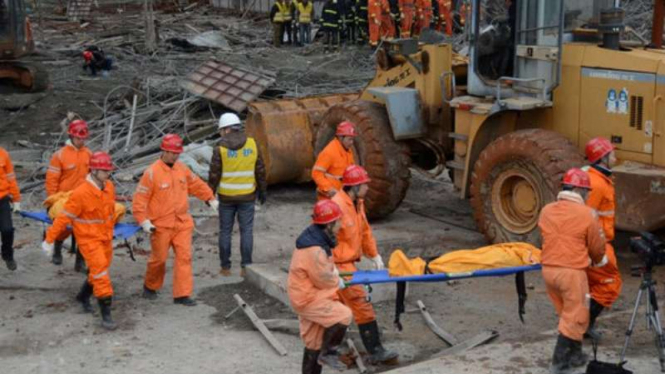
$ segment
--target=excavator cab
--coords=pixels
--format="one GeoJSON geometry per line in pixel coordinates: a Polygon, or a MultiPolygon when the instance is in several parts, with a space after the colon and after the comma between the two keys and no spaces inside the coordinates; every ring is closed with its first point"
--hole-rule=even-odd
{"type": "Polygon", "coordinates": [[[523,110],[532,107],[544,107],[552,105],[551,93],[560,82],[561,48],[563,39],[564,13],[563,1],[529,0],[473,0],[472,7],[468,85],[469,94],[479,97],[494,96],[498,105],[497,109],[510,109],[523,110]]]}
{"type": "Polygon", "coordinates": [[[48,86],[48,78],[45,70],[37,65],[19,62],[15,60],[34,52],[34,43],[30,23],[23,0],[0,0],[0,84],[8,81],[14,85],[32,92],[45,90],[48,86]]]}

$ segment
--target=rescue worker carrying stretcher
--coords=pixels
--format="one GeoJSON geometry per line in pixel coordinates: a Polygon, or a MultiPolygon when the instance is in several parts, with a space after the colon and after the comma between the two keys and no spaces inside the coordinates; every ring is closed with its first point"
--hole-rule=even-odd
{"type": "Polygon", "coordinates": [[[319,200],[333,197],[342,187],[342,178],[344,172],[348,166],[355,164],[353,152],[351,150],[357,133],[354,124],[345,120],[339,124],[336,130],[335,137],[319,154],[312,170],[312,178],[317,186],[317,199],[319,200]]]}
{"type": "Polygon", "coordinates": [[[563,190],[557,195],[557,201],[546,205],[541,212],[538,224],[542,234],[542,273],[548,294],[553,303],[559,318],[558,331],[559,333],[552,360],[551,373],[567,373],[572,368],[580,367],[586,364],[587,357],[582,350],[583,333],[587,330],[589,319],[589,288],[586,270],[589,266],[602,267],[608,262],[605,253],[605,238],[595,212],[584,204],[592,185],[586,172],[573,167],[563,177],[563,190]]]}
{"type": "Polygon", "coordinates": [[[338,289],[344,285],[332,258],[332,249],[336,244],[336,234],[340,227],[339,223],[342,213],[339,206],[328,199],[317,202],[314,207],[313,223],[302,232],[296,241],[296,247],[291,260],[287,286],[291,306],[298,315],[300,326],[300,334],[305,346],[302,367],[302,374],[321,374],[323,364],[338,370],[347,370],[346,366],[339,358],[337,348],[342,342],[347,329],[352,321],[352,311],[339,301],[338,289]]]}
{"type": "Polygon", "coordinates": [[[179,156],[183,151],[183,140],[177,134],[168,134],[163,137],[161,145],[162,154],[159,159],[146,169],[137,187],[133,199],[133,214],[135,219],[146,233],[150,234],[152,252],[148,261],[143,290],[143,297],[152,301],[157,298],[157,291],[163,286],[169,249],[172,247],[175,253],[173,283],[173,303],[188,306],[197,305],[191,297],[193,291],[192,252],[191,248],[194,223],[189,211],[189,196],[193,195],[206,203],[213,211],[217,212],[218,203],[208,185],[191,171],[186,165],[178,161],[179,156]]]}
{"type": "Polygon", "coordinates": [[[612,178],[612,167],[615,163],[614,147],[609,140],[602,138],[594,138],[587,143],[585,150],[586,156],[590,164],[587,170],[592,188],[585,204],[596,211],[606,239],[605,254],[609,262],[604,267],[590,267],[587,271],[591,296],[589,327],[585,336],[598,340],[602,336],[594,328],[596,319],[605,308],[609,308],[620,295],[622,285],[622,281],[614,249],[611,243],[614,238],[615,194],[612,178]]]}
{"type": "MultiPolygon", "coordinates": [[[[351,165],[345,170],[342,181],[343,189],[337,192],[332,199],[342,210],[341,226],[337,236],[338,243],[333,250],[333,258],[338,270],[342,272],[353,272],[357,270],[355,263],[359,261],[363,255],[371,260],[377,270],[381,270],[385,267],[377,248],[376,242],[366,217],[364,201],[370,179],[367,173],[361,166],[351,165]]],[[[397,353],[384,349],[380,340],[379,329],[374,310],[362,286],[356,285],[339,290],[341,301],[352,310],[355,321],[358,326],[363,344],[370,355],[369,360],[373,363],[380,363],[393,360],[398,357],[397,353]]]]}
{"type": "Polygon", "coordinates": [[[96,152],[91,157],[89,165],[90,171],[84,182],[74,189],[63,209],[46,233],[46,237],[42,245],[42,249],[50,258],[53,254],[55,241],[72,226],[74,236],[77,238],[79,249],[89,270],[88,274],[76,299],[82,306],[85,313],[92,313],[93,309],[90,303],[90,296],[94,294],[98,301],[102,318],[102,327],[109,330],[114,330],[117,326],[111,317],[111,309],[113,290],[109,271],[113,255],[113,239],[115,204],[115,187],[109,179],[114,166],[109,155],[103,152],[96,152]]]}
{"type": "MultiPolygon", "coordinates": [[[[89,172],[89,165],[92,152],[85,146],[85,142],[89,135],[88,123],[80,119],[71,121],[68,127],[68,131],[69,139],[64,146],[53,155],[46,173],[45,182],[45,187],[47,198],[61,192],[68,192],[73,190],[80,185],[84,183],[89,172]]],[[[62,255],[62,251],[63,243],[71,233],[71,230],[66,230],[56,240],[54,244],[54,251],[52,259],[52,263],[56,265],[61,265],[63,260],[62,255]]],[[[83,271],[83,258],[78,250],[76,254],[75,270],[78,272],[83,271]]],[[[72,237],[72,251],[75,251],[76,242],[72,237]]]]}
{"type": "Polygon", "coordinates": [[[9,154],[4,148],[0,147],[0,225],[1,255],[8,269],[12,271],[17,270],[17,265],[14,258],[14,251],[13,247],[14,237],[14,229],[11,214],[20,212],[21,208],[20,206],[21,196],[17,182],[12,162],[9,154]]]}

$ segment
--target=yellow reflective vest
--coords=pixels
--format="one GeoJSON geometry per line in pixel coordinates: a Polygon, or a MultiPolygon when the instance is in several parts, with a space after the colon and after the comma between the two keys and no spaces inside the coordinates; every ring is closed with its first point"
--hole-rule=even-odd
{"type": "Polygon", "coordinates": [[[290,15],[289,6],[285,3],[279,2],[279,1],[275,3],[277,5],[278,9],[274,16],[273,22],[280,23],[285,22],[286,20],[285,16],[288,15],[290,21],[290,15]]]}
{"type": "Polygon", "coordinates": [[[252,193],[256,190],[255,168],[258,157],[258,152],[256,143],[253,138],[248,137],[246,142],[242,148],[234,150],[219,146],[219,148],[222,164],[222,174],[217,191],[220,195],[233,196],[246,195],[252,193]]]}
{"type": "Polygon", "coordinates": [[[311,18],[313,10],[313,2],[308,2],[306,6],[302,2],[298,2],[297,4],[299,15],[299,23],[301,23],[306,24],[311,23],[311,18]]]}

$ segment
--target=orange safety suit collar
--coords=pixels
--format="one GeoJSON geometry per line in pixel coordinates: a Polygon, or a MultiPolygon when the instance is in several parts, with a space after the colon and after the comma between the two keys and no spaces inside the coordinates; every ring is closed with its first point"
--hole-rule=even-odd
{"type": "Polygon", "coordinates": [[[340,229],[337,235],[338,244],[333,250],[333,255],[335,263],[339,264],[356,262],[360,260],[363,253],[367,258],[372,258],[378,255],[377,245],[365,213],[364,201],[360,199],[355,203],[347,193],[341,190],[331,199],[339,205],[342,211],[342,217],[340,221],[340,229]]]}
{"type": "Polygon", "coordinates": [[[342,185],[341,180],[344,172],[347,167],[355,163],[352,150],[346,150],[340,140],[336,137],[320,153],[312,170],[312,178],[317,185],[319,192],[326,193],[333,189],[340,191],[342,185]]]}

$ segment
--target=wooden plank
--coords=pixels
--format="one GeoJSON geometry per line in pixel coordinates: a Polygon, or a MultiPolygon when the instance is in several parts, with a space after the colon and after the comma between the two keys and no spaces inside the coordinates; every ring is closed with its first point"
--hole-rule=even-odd
{"type": "Polygon", "coordinates": [[[300,331],[299,330],[299,321],[295,319],[267,319],[262,321],[267,328],[271,330],[274,330],[288,333],[298,335],[300,331]]]}
{"type": "Polygon", "coordinates": [[[446,349],[432,356],[434,357],[438,357],[457,354],[461,353],[490,341],[499,336],[499,333],[495,331],[485,331],[461,343],[446,349]]]}
{"type": "Polygon", "coordinates": [[[244,301],[238,294],[234,294],[234,297],[238,304],[254,325],[263,335],[278,353],[282,356],[287,355],[287,351],[268,329],[264,324],[261,319],[257,316],[251,307],[247,304],[244,301]]]}
{"type": "Polygon", "coordinates": [[[352,339],[348,338],[350,339],[347,339],[347,344],[355,356],[355,360],[357,367],[359,373],[363,374],[368,372],[368,371],[362,360],[362,358],[355,345],[352,339]]]}
{"type": "Polygon", "coordinates": [[[418,300],[417,303],[419,309],[427,325],[430,329],[434,333],[445,342],[451,346],[458,344],[458,340],[451,334],[447,332],[440,327],[436,324],[424,305],[421,300],[418,300]]]}

